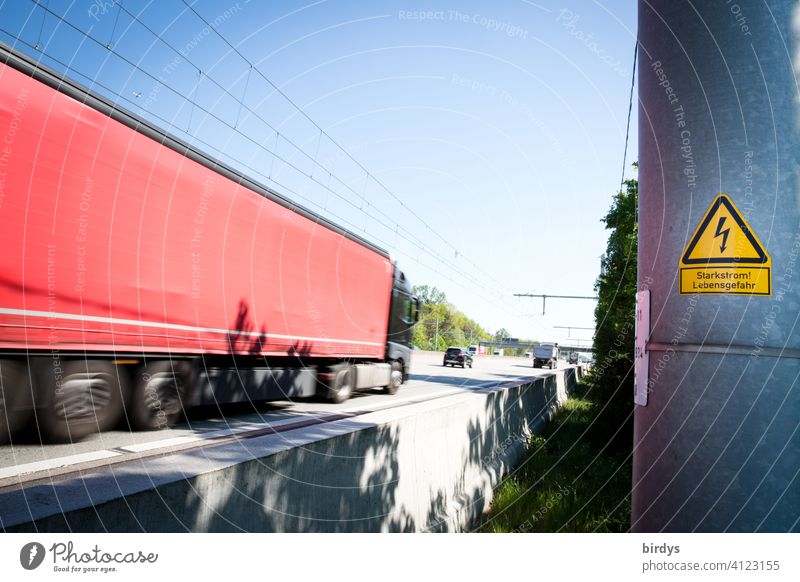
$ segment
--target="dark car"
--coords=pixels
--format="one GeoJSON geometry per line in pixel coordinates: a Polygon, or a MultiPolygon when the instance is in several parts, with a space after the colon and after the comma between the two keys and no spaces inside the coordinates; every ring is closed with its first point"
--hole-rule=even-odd
{"type": "Polygon", "coordinates": [[[456,347],[449,347],[445,353],[443,361],[443,366],[451,365],[454,366],[459,365],[463,368],[469,367],[472,368],[473,361],[473,357],[467,349],[456,347]]]}
{"type": "Polygon", "coordinates": [[[571,352],[568,358],[568,363],[571,364],[578,364],[579,362],[579,354],[576,352],[571,352]]]}

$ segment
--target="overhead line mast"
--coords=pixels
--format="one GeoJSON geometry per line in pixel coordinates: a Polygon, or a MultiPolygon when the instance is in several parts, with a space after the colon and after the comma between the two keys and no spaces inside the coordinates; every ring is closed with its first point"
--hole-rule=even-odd
{"type": "Polygon", "coordinates": [[[566,299],[589,300],[598,300],[598,296],[584,296],[562,295],[531,294],[529,293],[519,293],[513,295],[516,297],[529,297],[533,298],[538,297],[542,298],[542,315],[545,315],[546,300],[547,298],[556,299],[566,299]]]}

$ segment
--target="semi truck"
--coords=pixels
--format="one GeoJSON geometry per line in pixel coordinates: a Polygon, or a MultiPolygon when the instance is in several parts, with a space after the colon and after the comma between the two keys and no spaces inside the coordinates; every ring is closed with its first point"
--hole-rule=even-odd
{"type": "Polygon", "coordinates": [[[417,303],[408,280],[384,249],[296,203],[86,88],[3,44],[0,51],[0,162],[0,441],[12,440],[17,431],[33,428],[47,441],[68,441],[117,426],[135,429],[157,429],[173,425],[188,406],[319,396],[340,403],[358,389],[379,388],[392,395],[409,376],[411,331],[416,319],[417,303]]]}
{"type": "Polygon", "coordinates": [[[559,352],[557,343],[555,344],[542,344],[533,348],[533,368],[543,368],[546,366],[551,369],[557,368],[558,356],[559,352]]]}

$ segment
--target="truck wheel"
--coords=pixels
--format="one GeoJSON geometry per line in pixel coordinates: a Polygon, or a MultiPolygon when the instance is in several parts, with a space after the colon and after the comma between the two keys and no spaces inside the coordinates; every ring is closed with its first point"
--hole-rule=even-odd
{"type": "Polygon", "coordinates": [[[153,362],[143,367],[136,376],[135,382],[128,407],[128,419],[133,429],[140,430],[159,430],[174,426],[183,412],[183,402],[188,391],[190,366],[188,362],[164,360],[153,362]]]}
{"type": "Polygon", "coordinates": [[[384,392],[390,395],[396,394],[400,387],[403,381],[403,372],[402,365],[398,362],[392,362],[391,367],[390,384],[384,387],[384,392]]]}
{"type": "Polygon", "coordinates": [[[2,359],[0,363],[0,444],[4,444],[10,441],[12,436],[16,430],[23,426],[31,412],[32,408],[31,388],[26,366],[20,362],[2,359]]]}
{"type": "Polygon", "coordinates": [[[346,401],[352,395],[352,369],[346,365],[333,367],[333,376],[328,386],[326,397],[328,401],[339,404],[346,401]]]}
{"type": "Polygon", "coordinates": [[[95,432],[101,432],[114,426],[121,418],[123,411],[123,401],[127,398],[128,384],[125,374],[120,372],[119,367],[109,362],[100,360],[75,360],[63,363],[63,374],[57,375],[49,372],[37,387],[37,419],[42,436],[46,439],[59,442],[73,442],[95,432]]]}

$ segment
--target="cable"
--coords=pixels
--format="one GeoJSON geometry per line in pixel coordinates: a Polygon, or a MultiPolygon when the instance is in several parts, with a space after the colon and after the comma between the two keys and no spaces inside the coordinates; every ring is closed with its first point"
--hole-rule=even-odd
{"type": "MultiPolygon", "coordinates": [[[[261,143],[238,129],[238,118],[233,126],[207,109],[193,102],[192,105],[202,110],[210,117],[244,138],[259,150],[265,151],[273,157],[273,163],[276,158],[300,175],[319,185],[327,192],[337,197],[372,220],[378,225],[394,233],[399,237],[453,271],[469,285],[486,293],[495,302],[500,301],[505,309],[509,307],[498,295],[496,285],[488,285],[476,279],[472,273],[465,273],[463,269],[458,268],[408,230],[372,204],[363,196],[307,153],[298,145],[284,135],[256,112],[243,103],[246,93],[240,100],[211,77],[204,75],[204,79],[208,80],[237,103],[246,110],[276,134],[276,139],[282,136],[286,143],[328,174],[328,185],[313,177],[313,170],[310,175],[284,157],[279,156],[277,151],[272,151],[261,143]],[[381,220],[330,186],[331,178],[337,182],[359,199],[366,204],[368,210],[371,206],[375,212],[388,219],[389,223],[381,220]]],[[[164,80],[153,75],[125,57],[109,48],[109,43],[95,38],[68,20],[65,16],[55,13],[48,5],[32,0],[33,4],[42,9],[45,14],[51,14],[68,26],[105,49],[109,50],[119,59],[135,70],[139,71],[180,98],[186,99],[182,93],[164,80]]],[[[196,136],[176,127],[172,122],[151,111],[145,109],[121,94],[98,82],[96,76],[86,75],[48,54],[49,59],[58,63],[67,70],[73,71],[90,80],[92,84],[101,87],[117,100],[121,99],[150,116],[187,135],[191,141],[198,142],[230,160],[232,159],[212,145],[196,136]]],[[[252,69],[273,87],[312,123],[319,132],[319,140],[323,135],[361,169],[365,172],[365,176],[380,184],[402,207],[406,208],[405,204],[368,172],[353,156],[337,143],[303,111],[287,97],[268,79],[242,55],[236,51],[251,67],[248,71],[248,82],[252,69]]],[[[180,53],[180,51],[168,43],[133,14],[123,4],[117,3],[118,11],[124,11],[138,24],[171,50],[182,57],[188,64],[199,71],[200,68],[180,53]]],[[[286,185],[282,185],[270,175],[266,179],[319,208],[323,208],[286,185]]],[[[426,229],[434,234],[456,252],[456,257],[460,254],[456,248],[437,233],[415,214],[409,211],[426,229]]],[[[30,45],[9,31],[1,28],[4,33],[30,47],[30,45]]],[[[349,221],[345,221],[358,230],[366,232],[367,224],[362,229],[349,221]]],[[[204,19],[198,15],[205,24],[219,36],[216,30],[204,19]]],[[[324,211],[343,220],[325,206],[324,211]]],[[[456,283],[460,288],[467,289],[465,285],[456,283]]],[[[471,263],[462,253],[461,258],[471,263]]],[[[237,160],[232,160],[238,166],[242,166],[237,160]]],[[[247,167],[247,171],[254,171],[254,168],[247,167]]],[[[263,177],[262,172],[255,172],[263,177]]],[[[372,233],[371,238],[378,238],[372,233]]],[[[225,44],[231,45],[223,38],[225,44]]],[[[494,279],[484,273],[490,280],[494,279]]],[[[455,283],[454,279],[445,277],[455,283]]]]}
{"type": "Polygon", "coordinates": [[[636,67],[638,54],[638,32],[635,44],[631,83],[626,131],[625,144],[623,156],[622,171],[620,185],[620,190],[623,187],[626,164],[627,151],[628,147],[630,124],[632,110],[633,96],[635,84],[636,67]]]}
{"type": "Polygon", "coordinates": [[[290,104],[324,136],[364,172],[368,179],[372,179],[377,184],[403,208],[456,253],[456,256],[460,256],[484,275],[499,285],[503,284],[486,273],[462,253],[455,246],[445,239],[412,210],[381,181],[377,178],[345,149],[339,144],[298,105],[262,72],[254,64],[223,36],[201,15],[185,0],[181,0],[205,25],[207,29],[213,32],[233,51],[241,58],[282,97],[290,104]]]}

